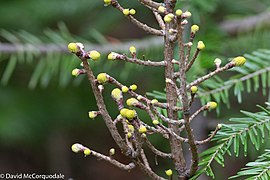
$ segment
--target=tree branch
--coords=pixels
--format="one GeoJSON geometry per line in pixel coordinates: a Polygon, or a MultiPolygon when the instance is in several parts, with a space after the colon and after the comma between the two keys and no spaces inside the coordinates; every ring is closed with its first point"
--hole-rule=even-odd
{"type": "Polygon", "coordinates": [[[126,62],[134,63],[139,65],[152,66],[165,66],[165,62],[164,61],[154,62],[155,61],[146,60],[146,61],[135,58],[130,58],[125,55],[118,54],[120,55],[118,56],[117,56],[116,60],[122,60],[126,62]]]}
{"type": "Polygon", "coordinates": [[[127,156],[131,154],[130,150],[125,142],[122,138],[112,120],[106,108],[103,98],[102,93],[101,93],[96,85],[95,77],[87,61],[87,57],[85,52],[81,50],[82,51],[76,54],[79,57],[83,63],[83,66],[85,70],[89,81],[91,86],[100,112],[105,122],[105,123],[109,130],[114,140],[123,152],[127,156]]]}
{"type": "Polygon", "coordinates": [[[190,146],[192,157],[192,159],[190,171],[190,176],[194,175],[198,168],[198,163],[199,161],[198,156],[197,147],[195,143],[195,139],[190,125],[189,118],[190,114],[189,103],[187,95],[187,89],[190,89],[186,87],[186,64],[184,55],[184,51],[183,36],[183,28],[181,24],[181,17],[177,18],[177,30],[179,51],[180,63],[179,71],[180,87],[180,92],[183,110],[182,110],[185,123],[185,129],[187,133],[188,141],[189,146],[190,146]]]}
{"type": "Polygon", "coordinates": [[[197,143],[195,144],[200,145],[210,142],[220,129],[219,124],[216,128],[208,138],[204,140],[198,141],[195,142],[197,143]]]}
{"type": "MultiPolygon", "coordinates": [[[[143,24],[143,23],[139,21],[131,15],[128,15],[127,18],[134,24],[138,27],[144,30],[144,31],[149,33],[152,34],[159,36],[164,36],[164,32],[162,30],[158,30],[154,28],[147,26],[149,25],[143,24]]],[[[112,6],[119,10],[122,13],[124,9],[118,2],[119,1],[113,0],[111,4],[112,4],[112,6]]]]}
{"type": "MultiPolygon", "coordinates": [[[[212,72],[206,75],[201,77],[187,85],[186,88],[189,89],[193,86],[195,86],[206,80],[219,73],[229,69],[235,66],[234,65],[234,64],[230,62],[228,63],[224,66],[220,68],[219,68],[212,72]]],[[[177,75],[178,77],[178,74],[177,75]]]]}
{"type": "Polygon", "coordinates": [[[130,170],[134,168],[135,168],[135,164],[133,162],[126,165],[121,163],[118,161],[108,156],[106,156],[91,149],[91,155],[92,155],[98,158],[99,159],[105,160],[106,161],[123,170],[130,170]]]}
{"type": "Polygon", "coordinates": [[[157,150],[147,138],[146,136],[144,139],[144,141],[145,143],[153,153],[161,157],[166,158],[172,158],[172,154],[170,153],[165,153],[158,150],[157,150]]]}

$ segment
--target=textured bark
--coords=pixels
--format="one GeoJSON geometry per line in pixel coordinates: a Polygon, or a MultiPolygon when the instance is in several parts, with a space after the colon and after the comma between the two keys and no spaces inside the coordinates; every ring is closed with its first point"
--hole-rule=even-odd
{"type": "MultiPolygon", "coordinates": [[[[185,159],[183,153],[182,146],[181,142],[171,135],[169,139],[170,140],[171,154],[172,152],[173,159],[178,176],[178,179],[186,179],[186,166],[185,159]]],[[[167,78],[173,80],[174,74],[174,66],[172,62],[174,58],[174,45],[170,40],[169,36],[170,38],[169,30],[171,27],[170,23],[166,23],[165,29],[164,50],[164,61],[166,62],[165,73],[165,78],[167,78]]],[[[172,107],[176,106],[177,102],[177,94],[176,90],[172,84],[170,83],[166,83],[166,96],[168,107],[167,111],[168,117],[169,118],[174,119],[178,119],[178,113],[172,109],[174,108],[172,107]]],[[[168,12],[172,12],[174,8],[174,5],[175,1],[165,0],[164,3],[168,12]]],[[[169,124],[168,126],[172,129],[174,133],[179,134],[180,134],[178,126],[174,124],[169,124]]]]}

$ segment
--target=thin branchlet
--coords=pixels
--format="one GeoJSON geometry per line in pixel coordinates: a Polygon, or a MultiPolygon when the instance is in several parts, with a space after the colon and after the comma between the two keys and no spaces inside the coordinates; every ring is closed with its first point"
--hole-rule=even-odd
{"type": "MultiPolygon", "coordinates": [[[[130,15],[125,16],[134,24],[138,27],[144,30],[144,31],[154,35],[160,36],[164,36],[164,32],[161,30],[160,30],[150,27],[147,25],[143,23],[138,20],[134,17],[135,16],[130,15]]],[[[113,0],[112,2],[112,6],[119,10],[121,12],[123,12],[124,8],[117,2],[119,1],[113,0]]]]}
{"type": "MultiPolygon", "coordinates": [[[[114,53],[113,60],[120,60],[128,63],[132,63],[145,66],[160,67],[164,70],[164,75],[166,82],[166,102],[161,103],[156,100],[152,100],[143,95],[135,92],[136,88],[128,87],[124,85],[111,76],[105,73],[101,73],[100,77],[95,77],[88,61],[91,55],[85,52],[82,44],[71,43],[71,51],[82,61],[83,67],[78,74],[86,74],[92,88],[98,107],[98,114],[102,116],[114,140],[124,155],[130,158],[132,162],[128,164],[124,164],[116,160],[111,156],[107,156],[92,150],[91,155],[108,162],[124,170],[130,170],[138,166],[150,179],[162,180],[166,180],[155,173],[150,166],[149,161],[145,152],[145,145],[151,150],[154,155],[173,160],[178,180],[186,180],[195,174],[198,169],[198,164],[199,160],[197,146],[210,142],[220,129],[219,124],[207,139],[201,140],[196,140],[190,123],[197,115],[203,111],[213,108],[211,105],[204,105],[192,114],[190,114],[190,109],[195,97],[197,89],[192,91],[191,87],[199,84],[219,73],[227,70],[237,65],[237,62],[230,62],[222,67],[217,66],[216,70],[187,84],[186,78],[186,74],[191,68],[203,48],[197,47],[197,49],[191,58],[190,57],[192,43],[195,36],[194,29],[190,34],[190,38],[188,43],[184,43],[184,27],[188,23],[186,14],[182,16],[173,12],[175,7],[176,0],[164,0],[164,3],[160,3],[150,0],[137,0],[142,4],[150,9],[154,14],[161,29],[155,29],[139,21],[132,14],[125,14],[128,19],[137,26],[145,31],[145,32],[164,37],[164,60],[160,61],[146,60],[137,58],[136,51],[130,50],[132,57],[122,54],[114,53]],[[111,85],[117,87],[112,95],[120,113],[113,121],[107,110],[102,93],[106,83],[111,85]],[[170,142],[170,152],[166,153],[157,149],[147,138],[154,134],[158,134],[162,136],[170,142]],[[186,162],[182,148],[183,143],[187,143],[191,151],[191,166],[187,169],[186,162]],[[137,108],[146,112],[149,116],[153,124],[149,125],[145,121],[141,120],[136,112],[133,108],[137,108]],[[132,97],[130,101],[135,103],[126,103],[130,106],[128,110],[123,103],[123,96],[128,94],[132,97]],[[175,41],[177,41],[179,49],[179,59],[175,61],[175,41]],[[170,21],[163,19],[163,15],[167,15],[172,12],[170,21]],[[135,113],[129,116],[125,115],[125,110],[135,113]],[[168,111],[166,115],[162,114],[160,109],[168,111]],[[186,137],[182,137],[181,132],[185,130],[186,137]],[[175,72],[175,65],[179,66],[179,71],[175,72]],[[161,8],[165,8],[163,12],[159,12],[161,8]],[[181,118],[178,111],[181,111],[181,118]],[[119,93],[117,97],[114,93],[119,93]],[[190,97],[187,93],[191,93],[190,97]]],[[[111,5],[123,13],[124,8],[119,4],[117,0],[111,0],[111,5]]],[[[96,58],[101,54],[96,53],[96,58]]],[[[239,66],[243,62],[238,62],[239,66]]],[[[73,74],[77,75],[76,70],[73,74]]]]}

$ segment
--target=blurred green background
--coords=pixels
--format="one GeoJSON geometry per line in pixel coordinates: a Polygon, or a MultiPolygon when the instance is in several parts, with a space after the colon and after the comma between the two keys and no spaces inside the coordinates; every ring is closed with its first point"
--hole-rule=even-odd
{"type": "MultiPolygon", "coordinates": [[[[138,57],[145,55],[146,58],[159,60],[163,58],[162,49],[162,42],[145,33],[132,24],[119,12],[111,7],[103,7],[103,0],[58,1],[26,0],[28,1],[12,0],[8,1],[0,1],[0,51],[0,77],[1,81],[0,90],[0,173],[34,172],[39,173],[63,173],[65,177],[77,180],[86,179],[102,180],[107,179],[147,179],[137,169],[127,173],[103,161],[99,161],[93,157],[85,158],[81,155],[72,153],[70,147],[74,142],[79,142],[99,152],[107,154],[109,149],[116,146],[107,130],[105,125],[101,118],[90,120],[87,115],[88,110],[96,110],[96,104],[87,80],[83,77],[74,78],[70,75],[71,70],[79,66],[80,62],[65,50],[66,46],[70,41],[79,41],[86,44],[86,48],[100,48],[103,55],[98,63],[92,64],[95,74],[105,71],[123,83],[129,85],[135,83],[139,86],[138,92],[142,94],[156,90],[163,91],[164,85],[163,69],[144,67],[133,65],[106,61],[106,54],[112,49],[127,53],[129,45],[137,44],[133,41],[138,41],[138,57]],[[29,44],[33,44],[32,51],[23,51],[20,47],[29,44]],[[44,47],[42,53],[34,47],[44,47]],[[50,50],[51,45],[56,45],[56,50],[50,50]]],[[[270,23],[263,19],[269,15],[270,0],[229,0],[225,1],[217,0],[187,0],[178,2],[177,7],[193,12],[191,22],[200,25],[200,31],[197,36],[197,40],[203,40],[208,48],[200,56],[194,68],[189,75],[190,80],[195,77],[195,72],[204,74],[213,68],[213,60],[217,57],[224,59],[263,48],[270,49],[270,23]],[[243,21],[252,16],[255,21],[243,21]]],[[[210,112],[209,126],[198,132],[199,139],[206,137],[210,130],[220,121],[225,121],[232,117],[239,116],[239,109],[255,111],[255,105],[263,103],[269,99],[260,92],[243,95],[243,103],[239,105],[232,92],[231,109],[222,104],[220,116],[210,112]]],[[[136,17],[152,26],[157,27],[153,14],[136,1],[120,1],[124,7],[134,7],[137,11],[136,17]]],[[[222,179],[233,174],[250,159],[245,158],[236,160],[230,156],[227,162],[227,167],[221,171],[217,170],[217,179],[222,179]]],[[[105,99],[108,103],[108,108],[114,118],[118,115],[117,108],[112,103],[110,96],[110,90],[114,87],[108,86],[105,90],[105,99]]],[[[162,175],[164,169],[171,168],[171,164],[159,159],[159,166],[155,168],[162,175]]],[[[162,150],[168,149],[157,136],[150,139],[162,150]]],[[[128,162],[117,149],[116,158],[124,162],[128,162]]],[[[142,113],[142,119],[149,123],[149,118],[142,113]]],[[[151,164],[155,167],[155,162],[153,157],[149,155],[151,164]]],[[[254,151],[249,158],[254,159],[258,153],[254,151]]],[[[205,116],[200,119],[206,121],[205,116]]]]}

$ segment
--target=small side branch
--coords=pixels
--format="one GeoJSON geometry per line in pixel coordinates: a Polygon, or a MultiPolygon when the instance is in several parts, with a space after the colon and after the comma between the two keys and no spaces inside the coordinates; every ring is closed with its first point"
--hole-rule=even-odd
{"type": "Polygon", "coordinates": [[[91,155],[92,155],[98,158],[99,159],[105,160],[106,161],[123,170],[130,170],[134,168],[135,168],[135,164],[133,162],[126,165],[108,156],[102,154],[95,151],[91,150],[91,155]]]}
{"type": "Polygon", "coordinates": [[[170,124],[180,125],[184,123],[184,120],[175,120],[168,118],[164,116],[159,112],[158,111],[155,107],[151,107],[151,108],[156,115],[163,121],[170,124]]]}
{"type": "Polygon", "coordinates": [[[158,3],[154,1],[150,0],[140,0],[138,1],[144,5],[148,6],[155,9],[159,9],[157,8],[163,4],[159,3],[158,3]]]}
{"type": "Polygon", "coordinates": [[[134,63],[139,65],[152,66],[157,66],[155,67],[161,66],[165,66],[165,62],[164,61],[160,61],[158,62],[148,60],[146,61],[135,58],[130,58],[125,55],[120,55],[122,56],[117,56],[117,60],[122,60],[127,62],[134,63]]]}
{"type": "Polygon", "coordinates": [[[216,128],[208,138],[204,140],[198,141],[195,142],[197,143],[195,144],[200,145],[210,142],[220,129],[220,128],[219,124],[216,128]]]}
{"type": "Polygon", "coordinates": [[[188,64],[185,70],[187,72],[192,66],[198,56],[198,55],[200,51],[201,50],[197,49],[196,50],[192,58],[188,64]]]}
{"type": "Polygon", "coordinates": [[[156,149],[154,146],[155,145],[152,145],[150,141],[145,137],[144,140],[145,143],[149,148],[152,152],[158,156],[165,158],[172,158],[172,154],[171,153],[167,153],[161,152],[161,151],[156,149]]]}
{"type": "Polygon", "coordinates": [[[151,178],[157,180],[166,180],[166,179],[159,176],[154,172],[150,169],[148,168],[139,160],[135,161],[137,160],[134,160],[135,165],[140,168],[143,172],[151,178]]]}
{"type": "MultiPolygon", "coordinates": [[[[206,106],[203,106],[194,113],[189,117],[189,123],[200,113],[203,111],[208,109],[209,108],[205,105],[206,106]]],[[[180,127],[180,132],[184,130],[185,126],[186,125],[184,125],[180,127]]]]}
{"type": "Polygon", "coordinates": [[[234,64],[230,62],[231,63],[229,63],[222,67],[217,69],[214,71],[200,78],[199,78],[196,80],[187,85],[187,89],[190,89],[190,87],[195,86],[208,79],[219,73],[229,69],[235,66],[234,65],[234,64]]]}
{"type": "Polygon", "coordinates": [[[209,108],[205,105],[203,106],[190,116],[189,121],[190,122],[200,113],[203,111],[208,109],[209,108]]]}
{"type": "Polygon", "coordinates": [[[154,14],[157,21],[159,25],[162,30],[165,30],[165,25],[161,15],[157,12],[153,11],[153,15],[154,14]]]}
{"type": "Polygon", "coordinates": [[[183,118],[185,122],[185,128],[187,135],[188,139],[188,143],[190,147],[191,151],[192,158],[190,170],[190,176],[194,175],[198,168],[198,166],[199,160],[197,147],[195,143],[195,139],[192,128],[191,127],[189,122],[190,112],[188,98],[187,93],[187,89],[190,89],[186,87],[186,66],[184,54],[184,45],[182,40],[183,36],[183,28],[181,24],[181,18],[177,18],[177,26],[178,34],[177,32],[178,40],[180,63],[179,71],[180,87],[180,98],[182,103],[183,111],[182,109],[183,114],[183,118]]]}
{"type": "MultiPolygon", "coordinates": [[[[131,15],[128,15],[127,18],[134,24],[138,27],[144,30],[144,31],[149,33],[152,34],[159,36],[164,36],[164,32],[162,30],[158,30],[154,28],[147,26],[149,25],[143,24],[143,23],[139,21],[131,15]]],[[[113,1],[112,2],[112,6],[119,10],[121,12],[123,12],[124,8],[115,0],[113,1]]]]}

